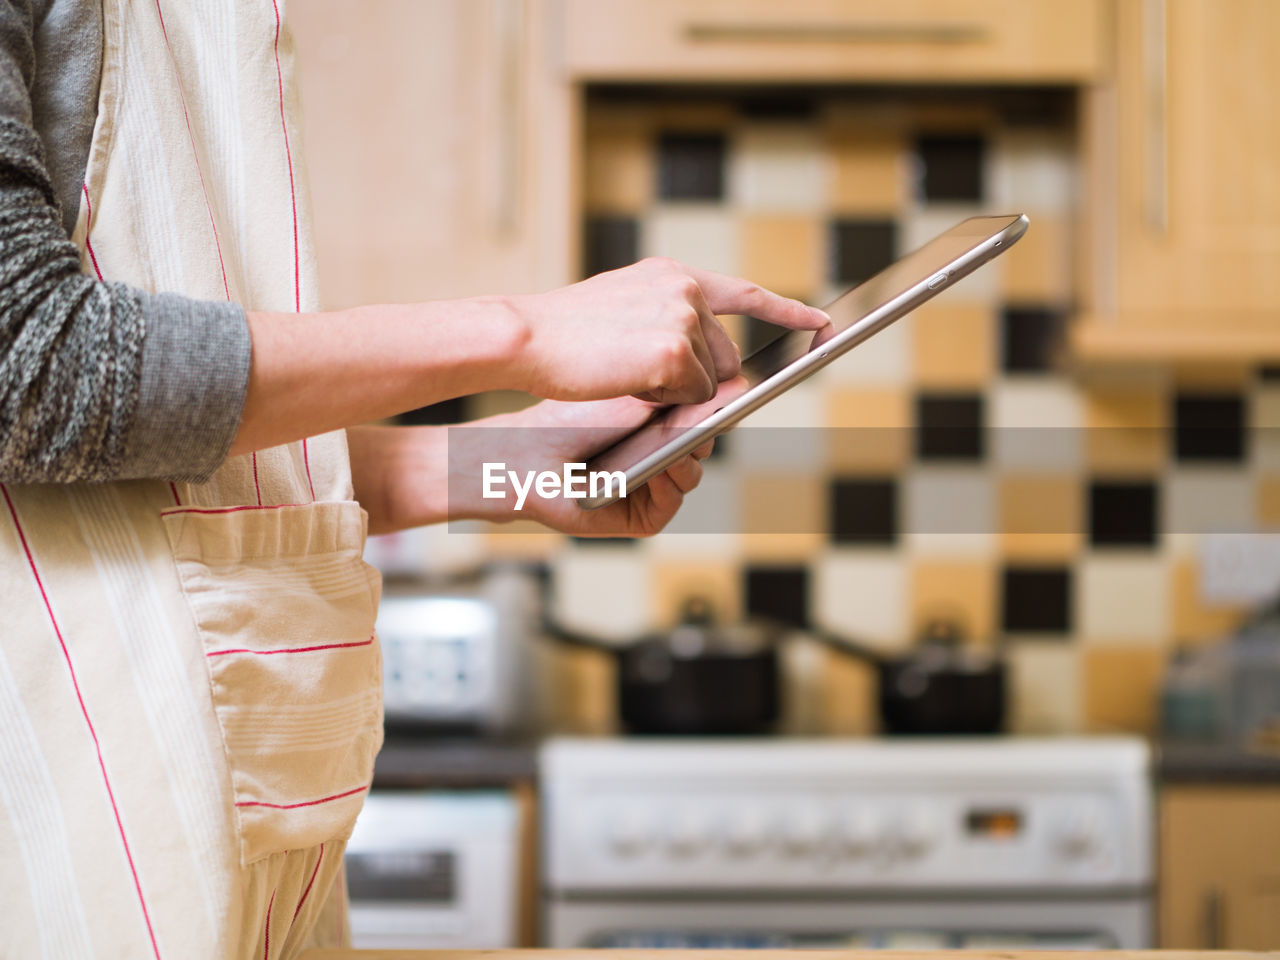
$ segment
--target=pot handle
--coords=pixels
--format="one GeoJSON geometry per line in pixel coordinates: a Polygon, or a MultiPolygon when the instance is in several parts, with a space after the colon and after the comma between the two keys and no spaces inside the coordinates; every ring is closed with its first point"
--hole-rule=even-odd
{"type": "Polygon", "coordinates": [[[834,651],[870,664],[879,668],[884,667],[888,662],[887,658],[864,642],[840,635],[824,629],[811,627],[805,630],[806,635],[834,651]]]}

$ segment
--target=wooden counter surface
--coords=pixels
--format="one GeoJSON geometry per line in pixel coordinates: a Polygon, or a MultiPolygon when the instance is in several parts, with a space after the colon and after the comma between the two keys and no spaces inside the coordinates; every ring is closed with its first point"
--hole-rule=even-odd
{"type": "Polygon", "coordinates": [[[853,950],[547,950],[444,950],[434,951],[356,950],[315,950],[303,954],[300,960],[603,960],[713,960],[939,960],[940,954],[955,955],[961,960],[1081,960],[1082,956],[1099,957],[1108,960],[1280,960],[1280,952],[1208,951],[1129,951],[1117,950],[1095,951],[944,950],[932,951],[853,950]]]}

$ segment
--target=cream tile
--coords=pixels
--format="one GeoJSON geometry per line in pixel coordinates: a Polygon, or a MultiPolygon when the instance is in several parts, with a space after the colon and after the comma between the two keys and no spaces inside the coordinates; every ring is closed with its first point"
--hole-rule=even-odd
{"type": "Polygon", "coordinates": [[[990,153],[992,162],[990,179],[993,209],[1027,212],[1034,219],[1036,213],[1068,214],[1075,209],[1077,197],[1076,149],[1069,138],[1054,131],[1035,130],[1019,131],[1010,130],[997,133],[990,153]]]}
{"type": "Polygon", "coordinates": [[[723,461],[710,461],[703,464],[703,477],[698,487],[686,495],[682,507],[663,532],[654,542],[662,541],[664,549],[670,536],[679,534],[684,546],[672,545],[672,549],[688,549],[693,546],[692,535],[729,535],[739,533],[740,497],[740,480],[735,470],[723,461]]]}
{"type": "Polygon", "coordinates": [[[996,530],[995,489],[993,477],[985,469],[974,467],[928,467],[915,469],[905,478],[903,486],[903,513],[905,530],[911,535],[956,534],[993,536],[996,530]]]}
{"type": "Polygon", "coordinates": [[[1080,395],[1069,383],[1046,378],[1028,378],[1002,380],[990,392],[990,424],[993,429],[992,448],[995,461],[1005,468],[1042,471],[1053,470],[1075,470],[1081,466],[1083,458],[1083,410],[1080,395]]]}
{"type": "Polygon", "coordinates": [[[672,204],[655,207],[641,223],[641,248],[643,256],[666,256],[689,265],[732,275],[741,274],[740,233],[735,216],[720,205],[672,204]]]}
{"type": "Polygon", "coordinates": [[[1167,561],[1158,556],[1125,555],[1121,556],[1086,556],[1079,565],[1075,620],[1077,631],[1087,643],[1117,641],[1155,645],[1168,644],[1170,640],[1171,576],[1167,561]]]}
{"type": "MultiPolygon", "coordinates": [[[[900,248],[905,253],[923,246],[967,217],[985,213],[983,209],[973,205],[939,203],[910,211],[903,217],[900,248]]],[[[999,302],[1003,286],[1003,257],[998,257],[970,275],[946,286],[931,302],[942,304],[978,303],[986,305],[999,302]]]]}
{"type": "Polygon", "coordinates": [[[1243,533],[1257,529],[1254,481],[1251,475],[1238,470],[1206,468],[1180,468],[1172,472],[1165,484],[1162,502],[1162,529],[1182,533],[1243,533]]]}
{"type": "Polygon", "coordinates": [[[733,461],[737,466],[755,469],[784,467],[816,471],[825,462],[827,437],[822,427],[825,421],[825,405],[822,393],[812,382],[806,382],[783,394],[751,415],[732,432],[730,441],[733,461]]]}
{"type": "Polygon", "coordinates": [[[732,203],[744,210],[800,213],[821,211],[825,206],[830,175],[820,140],[809,125],[785,124],[753,124],[742,129],[731,143],[729,165],[729,190],[732,203]]]}
{"type": "Polygon", "coordinates": [[[564,626],[609,640],[625,640],[647,631],[653,627],[653,590],[651,565],[640,551],[632,547],[588,546],[565,550],[552,563],[551,611],[564,626]]]}
{"type": "Polygon", "coordinates": [[[886,652],[903,649],[910,645],[908,610],[909,599],[908,580],[904,563],[893,555],[876,555],[836,553],[828,551],[813,567],[813,618],[816,624],[857,637],[886,652]]]}
{"type": "Polygon", "coordinates": [[[1047,642],[1022,640],[1010,645],[1007,650],[1010,673],[1009,731],[1018,734],[1054,735],[1077,732],[1081,727],[1080,664],[1078,648],[1068,642],[1047,642]]]}
{"type": "Polygon", "coordinates": [[[837,359],[809,381],[827,388],[842,386],[900,386],[911,377],[914,316],[906,316],[837,359]]]}

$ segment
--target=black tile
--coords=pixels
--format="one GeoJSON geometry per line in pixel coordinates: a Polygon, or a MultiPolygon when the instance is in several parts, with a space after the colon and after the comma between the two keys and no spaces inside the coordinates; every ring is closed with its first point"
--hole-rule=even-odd
{"type": "Polygon", "coordinates": [[[897,224],[891,220],[836,219],[831,225],[831,278],[834,283],[852,285],[864,281],[892,263],[895,259],[897,247],[897,224]]]}
{"type": "Polygon", "coordinates": [[[985,455],[984,400],[980,395],[968,393],[922,393],[916,397],[916,453],[920,460],[979,460],[985,455]]]}
{"type": "Polygon", "coordinates": [[[1260,381],[1272,383],[1280,380],[1280,365],[1271,364],[1267,364],[1259,367],[1257,371],[1257,376],[1260,381]]]}
{"type": "Polygon", "coordinates": [[[402,413],[395,417],[395,422],[401,425],[441,425],[465,422],[469,419],[468,397],[458,397],[402,413]]]}
{"type": "Polygon", "coordinates": [[[1001,315],[1001,360],[1004,371],[1020,373],[1049,371],[1054,368],[1060,356],[1065,334],[1065,315],[1063,311],[1049,307],[1005,307],[1001,315]]]}
{"type": "Polygon", "coordinates": [[[799,627],[808,626],[808,569],[800,566],[773,566],[763,567],[751,566],[744,571],[747,614],[768,618],[799,627]]]}
{"type": "Polygon", "coordinates": [[[1159,489],[1152,481],[1121,481],[1095,480],[1089,484],[1089,529],[1090,545],[1097,547],[1124,546],[1153,546],[1157,539],[1157,521],[1159,506],[1159,489]]]}
{"type": "Polygon", "coordinates": [[[838,478],[831,481],[829,488],[829,529],[832,539],[838,543],[869,544],[893,544],[898,537],[897,482],[892,478],[838,478]]]}
{"type": "Polygon", "coordinates": [[[779,121],[808,121],[814,118],[818,104],[814,96],[801,92],[791,92],[783,90],[754,92],[743,97],[739,104],[742,115],[749,119],[779,121]]]}
{"type": "Polygon", "coordinates": [[[635,218],[623,216],[589,216],[585,223],[583,275],[587,277],[634,263],[638,258],[638,224],[635,218]]]}
{"type": "Polygon", "coordinates": [[[658,143],[658,199],[663,200],[697,200],[718,201],[724,198],[726,140],[724,134],[715,132],[701,133],[661,133],[658,143]]]}
{"type": "Polygon", "coordinates": [[[1241,395],[1233,393],[1180,393],[1174,399],[1174,423],[1176,460],[1183,462],[1241,462],[1245,457],[1244,400],[1241,395]]]}
{"type": "Polygon", "coordinates": [[[918,138],[916,147],[921,169],[920,193],[925,202],[942,201],[982,202],[984,197],[984,178],[983,173],[986,142],[984,137],[976,135],[925,135],[918,138]]]}
{"type": "Polygon", "coordinates": [[[1058,567],[1008,567],[1003,570],[1002,585],[1002,624],[1004,632],[1021,632],[1067,634],[1071,629],[1071,610],[1072,578],[1069,569],[1058,567]]]}

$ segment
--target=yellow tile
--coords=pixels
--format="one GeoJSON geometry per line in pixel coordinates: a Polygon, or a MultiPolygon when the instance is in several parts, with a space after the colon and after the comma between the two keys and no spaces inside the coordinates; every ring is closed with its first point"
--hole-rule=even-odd
{"type": "Polygon", "coordinates": [[[916,381],[924,387],[976,387],[986,384],[993,375],[995,364],[995,325],[991,309],[983,304],[959,304],[931,303],[917,310],[913,317],[912,335],[916,381]]]}
{"type": "Polygon", "coordinates": [[[654,151],[652,138],[646,130],[631,128],[594,130],[588,134],[585,151],[585,209],[590,213],[638,214],[648,208],[652,201],[654,177],[654,151]]]}
{"type": "Polygon", "coordinates": [[[1216,640],[1234,630],[1247,612],[1244,608],[1230,605],[1207,604],[1201,596],[1198,563],[1194,557],[1186,556],[1175,559],[1173,570],[1173,640],[1179,644],[1197,643],[1216,640]]]}
{"type": "Polygon", "coordinates": [[[1257,483],[1257,509],[1258,521],[1263,528],[1273,531],[1280,528],[1280,476],[1263,476],[1257,483]]]}
{"type": "Polygon", "coordinates": [[[911,441],[909,400],[905,391],[897,389],[834,389],[827,394],[828,464],[837,471],[867,472],[894,472],[905,466],[909,458],[911,441]]]}
{"type": "Polygon", "coordinates": [[[832,166],[831,208],[835,213],[848,214],[897,216],[905,202],[907,191],[908,152],[904,139],[895,130],[872,129],[863,131],[843,130],[829,137],[827,145],[832,166]]]}
{"type": "Polygon", "coordinates": [[[724,563],[683,563],[661,562],[655,565],[653,572],[657,621],[663,628],[678,623],[688,601],[695,599],[708,601],[718,622],[732,622],[742,616],[741,578],[735,565],[724,563]]]}
{"type": "Polygon", "coordinates": [[[829,735],[859,736],[874,733],[878,729],[877,676],[873,667],[850,657],[827,650],[820,680],[821,712],[822,732],[829,735]]]}
{"type": "Polygon", "coordinates": [[[1086,421],[1086,457],[1089,467],[1095,472],[1148,472],[1161,469],[1168,457],[1168,443],[1169,395],[1163,391],[1140,388],[1128,389],[1122,386],[1089,389],[1085,397],[1086,421]]]}
{"type": "Polygon", "coordinates": [[[746,218],[742,226],[743,260],[743,273],[745,277],[769,289],[812,298],[819,290],[823,265],[821,227],[818,221],[812,217],[751,215],[746,218]]]}
{"type": "Polygon", "coordinates": [[[911,620],[913,633],[919,634],[931,620],[944,620],[957,623],[969,639],[981,643],[989,642],[995,633],[995,572],[990,563],[960,560],[950,561],[931,560],[914,563],[911,573],[911,620]]]}
{"type": "Polygon", "coordinates": [[[825,488],[820,477],[808,473],[788,472],[784,473],[750,473],[741,480],[742,512],[740,520],[742,532],[749,534],[823,534],[827,528],[825,488]]]}
{"type": "Polygon", "coordinates": [[[1069,559],[1078,553],[1083,543],[1084,509],[1082,487],[1078,478],[1065,475],[1028,475],[1007,475],[1000,478],[999,497],[999,520],[1002,552],[1005,556],[1022,560],[1041,559],[1069,559]]]}
{"type": "Polygon", "coordinates": [[[1085,729],[1093,733],[1118,732],[1152,735],[1157,727],[1159,690],[1165,663],[1165,650],[1146,646],[1107,645],[1089,647],[1083,650],[1083,705],[1085,729]]]}
{"type": "Polygon", "coordinates": [[[557,647],[545,669],[551,694],[548,698],[549,725],[557,732],[593,735],[606,735],[614,732],[617,725],[615,666],[613,657],[607,653],[591,650],[557,647]]]}
{"type": "Polygon", "coordinates": [[[1005,301],[1010,302],[1062,302],[1071,295],[1071,248],[1069,228],[1063,218],[1039,216],[1021,239],[1005,254],[1003,272],[1005,301]]]}

